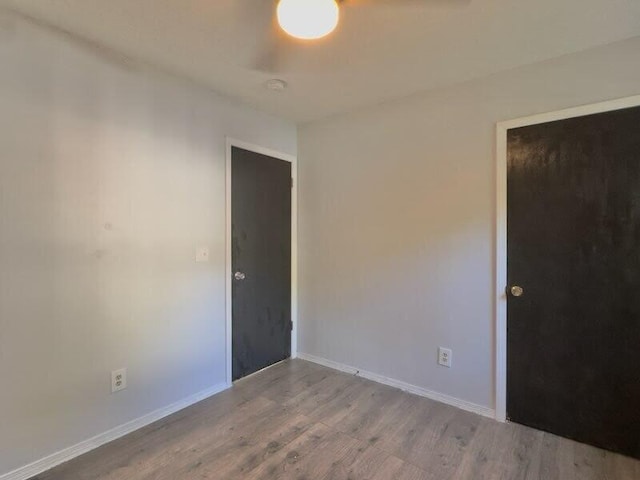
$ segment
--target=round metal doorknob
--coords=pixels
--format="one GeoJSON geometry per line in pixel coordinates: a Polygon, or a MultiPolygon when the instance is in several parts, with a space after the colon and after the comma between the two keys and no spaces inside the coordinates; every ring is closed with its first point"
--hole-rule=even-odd
{"type": "Polygon", "coordinates": [[[237,271],[239,272],[235,272],[234,276],[235,280],[236,280],[240,281],[245,280],[246,276],[245,273],[241,272],[237,271]]]}
{"type": "Polygon", "coordinates": [[[509,293],[514,297],[521,297],[524,293],[524,289],[521,287],[517,285],[516,285],[509,287],[509,293]]]}

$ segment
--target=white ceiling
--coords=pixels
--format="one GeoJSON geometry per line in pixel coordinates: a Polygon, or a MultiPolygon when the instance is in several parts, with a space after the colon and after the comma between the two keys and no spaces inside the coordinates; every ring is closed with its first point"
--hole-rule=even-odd
{"type": "Polygon", "coordinates": [[[238,98],[260,109],[297,121],[308,121],[444,85],[459,82],[635,36],[640,34],[640,0],[473,0],[452,5],[445,0],[346,0],[339,29],[329,37],[314,44],[278,39],[282,53],[276,73],[254,70],[257,60],[270,44],[265,41],[275,0],[0,0],[0,4],[107,46],[127,55],[188,77],[221,93],[238,98]],[[263,88],[264,81],[276,77],[285,79],[291,87],[278,94],[263,88]]]}

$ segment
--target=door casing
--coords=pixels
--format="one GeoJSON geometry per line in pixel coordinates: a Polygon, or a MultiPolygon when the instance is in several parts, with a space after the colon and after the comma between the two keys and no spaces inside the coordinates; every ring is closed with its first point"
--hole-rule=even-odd
{"type": "Polygon", "coordinates": [[[291,163],[291,173],[293,181],[291,192],[291,319],[293,327],[291,331],[291,358],[297,358],[297,348],[298,302],[297,253],[298,249],[297,240],[297,190],[298,186],[297,171],[297,156],[277,151],[226,136],[226,156],[225,175],[226,179],[225,196],[226,218],[225,236],[225,307],[226,325],[225,329],[226,345],[226,381],[228,385],[232,384],[232,275],[232,212],[231,207],[232,181],[232,147],[236,147],[291,163]]]}
{"type": "Polygon", "coordinates": [[[496,130],[496,221],[495,266],[496,270],[494,291],[495,341],[495,410],[496,420],[506,423],[507,373],[507,296],[505,292],[507,284],[507,133],[509,129],[516,128],[554,121],[640,106],[640,95],[636,95],[613,100],[586,105],[506,121],[498,122],[496,130]]]}

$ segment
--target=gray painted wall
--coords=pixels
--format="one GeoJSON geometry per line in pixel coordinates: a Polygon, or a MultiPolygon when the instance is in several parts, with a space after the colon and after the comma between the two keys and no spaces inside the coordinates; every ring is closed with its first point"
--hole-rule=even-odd
{"type": "Polygon", "coordinates": [[[300,245],[300,314],[299,351],[332,360],[491,408],[494,404],[494,322],[495,122],[640,93],[640,37],[627,41],[506,72],[488,78],[432,92],[304,126],[299,129],[300,245]],[[449,370],[436,364],[438,345],[453,348],[453,367],[449,370]]]}
{"type": "Polygon", "coordinates": [[[0,475],[15,468],[225,381],[224,294],[225,135],[289,153],[296,153],[296,126],[254,111],[192,85],[107,55],[20,20],[3,18],[0,42],[0,339],[0,475]],[[110,395],[110,370],[127,366],[129,389],[110,395]],[[211,248],[211,262],[195,264],[194,255],[198,245],[211,248]]]}

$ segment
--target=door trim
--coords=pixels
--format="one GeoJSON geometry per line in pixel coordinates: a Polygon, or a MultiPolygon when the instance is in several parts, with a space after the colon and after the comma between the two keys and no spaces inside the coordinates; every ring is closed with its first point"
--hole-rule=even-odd
{"type": "Polygon", "coordinates": [[[495,325],[495,408],[496,421],[506,422],[507,372],[507,297],[505,291],[507,284],[507,133],[509,129],[617,110],[640,106],[640,95],[628,97],[581,106],[499,122],[496,127],[496,178],[495,269],[494,303],[495,325]]]}
{"type": "Polygon", "coordinates": [[[298,191],[297,160],[296,156],[232,138],[226,136],[226,151],[225,174],[226,179],[225,194],[226,221],[225,230],[225,313],[226,321],[225,325],[226,349],[226,380],[228,385],[233,384],[232,377],[232,259],[231,236],[232,217],[231,212],[231,173],[232,147],[235,147],[292,163],[291,164],[291,173],[293,180],[293,185],[291,191],[291,319],[293,326],[291,333],[291,358],[297,358],[298,299],[298,279],[297,256],[298,246],[297,231],[298,191]]]}

